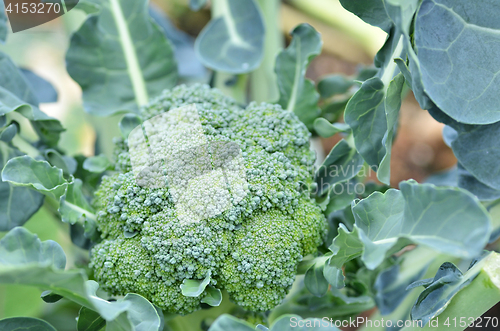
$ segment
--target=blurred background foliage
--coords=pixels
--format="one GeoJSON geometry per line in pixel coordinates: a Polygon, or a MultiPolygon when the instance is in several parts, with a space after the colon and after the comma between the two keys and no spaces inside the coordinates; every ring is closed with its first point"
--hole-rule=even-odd
{"type": "MultiPolygon", "coordinates": [[[[60,146],[69,155],[83,154],[89,156],[101,153],[112,157],[112,137],[119,136],[118,123],[120,115],[105,118],[91,116],[83,111],[80,87],[69,77],[65,67],[65,54],[69,45],[70,35],[77,30],[86,17],[80,10],[72,10],[67,14],[53,21],[34,28],[10,35],[5,45],[0,45],[0,49],[12,57],[19,66],[29,69],[53,84],[58,91],[58,103],[41,104],[41,109],[49,115],[60,120],[67,130],[62,134],[60,146]]],[[[320,32],[324,43],[322,53],[314,59],[306,75],[317,83],[322,76],[333,74],[355,75],[360,67],[372,64],[375,54],[384,43],[386,35],[382,30],[368,25],[342,7],[338,0],[289,0],[282,2],[275,20],[283,34],[275,36],[274,47],[284,48],[290,40],[288,32],[299,23],[307,22],[320,32]]],[[[410,93],[404,101],[400,117],[400,128],[393,147],[391,165],[391,185],[396,186],[400,181],[411,178],[422,181],[432,173],[452,167],[456,162],[451,149],[444,144],[441,133],[444,124],[436,122],[427,111],[423,111],[410,93]]],[[[182,82],[209,82],[211,78],[210,72],[201,65],[194,52],[194,39],[211,18],[209,5],[196,12],[192,11],[187,0],[151,0],[151,14],[174,44],[177,58],[181,59],[179,69],[182,82]]],[[[55,304],[47,304],[40,300],[40,292],[37,288],[0,285],[0,319],[23,315],[43,318],[60,330],[74,330],[79,307],[63,299],[55,304]],[[15,293],[18,300],[8,300],[15,293]],[[68,314],[55,313],[64,311],[68,314]]],[[[44,207],[26,224],[26,228],[44,240],[52,239],[60,243],[68,256],[74,258],[67,264],[81,266],[86,258],[86,252],[71,244],[66,234],[68,225],[61,222],[44,207]]],[[[315,141],[327,153],[340,139],[340,135],[315,141]]],[[[264,73],[273,72],[274,63],[269,69],[264,62],[260,71],[264,73]]],[[[34,132],[21,132],[27,139],[34,138],[34,132]]],[[[258,0],[263,7],[267,0],[258,0]]],[[[31,127],[22,124],[23,129],[31,127]]],[[[277,93],[270,91],[271,96],[277,93]]]]}

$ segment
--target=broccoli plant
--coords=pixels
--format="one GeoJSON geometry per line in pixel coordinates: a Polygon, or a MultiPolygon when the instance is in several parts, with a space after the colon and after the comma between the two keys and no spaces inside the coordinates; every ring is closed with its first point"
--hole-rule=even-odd
{"type": "MultiPolygon", "coordinates": [[[[90,330],[163,331],[337,330],[352,325],[361,330],[463,330],[469,326],[498,327],[499,320],[479,318],[500,300],[500,256],[495,251],[500,233],[500,169],[497,143],[500,138],[500,105],[497,55],[500,6],[491,0],[339,0],[343,7],[365,22],[382,30],[387,36],[371,67],[361,68],[355,76],[328,75],[316,83],[305,77],[308,66],[322,51],[322,37],[309,23],[298,24],[290,33],[290,43],[284,48],[276,21],[280,0],[190,0],[191,11],[210,8],[211,20],[194,39],[174,27],[158,8],[146,0],[80,0],[70,11],[86,18],[70,37],[65,60],[68,75],[81,87],[83,108],[95,122],[111,123],[119,135],[113,139],[97,124],[96,156],[67,155],[61,147],[63,124],[40,109],[40,104],[57,101],[57,92],[51,84],[28,69],[20,68],[8,53],[9,43],[0,53],[0,284],[15,285],[14,290],[32,287],[50,313],[26,312],[28,316],[0,318],[0,330],[90,330]],[[413,93],[421,108],[444,125],[443,138],[458,159],[457,165],[420,183],[411,178],[391,187],[391,150],[398,133],[400,108],[407,93],[413,93]],[[342,139],[323,157],[313,142],[336,135],[342,139]],[[40,240],[48,219],[56,219],[53,240],[40,240]],[[376,182],[367,180],[368,171],[376,172],[376,182]],[[105,144],[113,147],[101,154],[105,144]]],[[[310,13],[322,12],[321,2],[292,1],[310,13]]],[[[0,9],[0,43],[7,42],[7,16],[0,9]]],[[[13,291],[0,290],[8,303],[20,300],[13,291]]]]}

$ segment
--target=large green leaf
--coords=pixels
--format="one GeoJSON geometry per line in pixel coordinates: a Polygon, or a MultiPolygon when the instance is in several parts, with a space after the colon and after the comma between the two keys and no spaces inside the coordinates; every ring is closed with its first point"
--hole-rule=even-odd
{"type": "Polygon", "coordinates": [[[470,1],[464,0],[424,0],[418,12],[415,24],[415,43],[425,91],[436,105],[446,113],[459,122],[473,124],[488,124],[500,121],[500,97],[498,93],[500,86],[500,78],[498,74],[500,67],[496,54],[500,53],[500,24],[497,18],[500,14],[500,2],[493,0],[470,1]]]}
{"type": "Polygon", "coordinates": [[[0,283],[11,284],[19,284],[33,286],[50,291],[83,306],[98,312],[110,325],[109,329],[132,331],[137,330],[158,330],[161,323],[161,318],[153,305],[139,295],[133,294],[114,302],[109,302],[100,298],[95,294],[99,286],[95,281],[88,281],[85,273],[82,269],[72,270],[63,270],[67,259],[62,249],[58,244],[52,241],[41,242],[36,235],[29,233],[26,229],[18,227],[9,232],[5,237],[0,240],[0,283]],[[112,323],[115,319],[119,319],[116,323],[112,323]],[[121,328],[116,327],[118,322],[121,328]]]}
{"type": "Polygon", "coordinates": [[[340,0],[340,2],[344,8],[361,18],[364,21],[369,24],[379,27],[385,31],[389,31],[389,30],[393,23],[392,22],[386,11],[385,4],[385,0],[340,0]]]}
{"type": "Polygon", "coordinates": [[[500,190],[500,164],[496,161],[500,159],[500,147],[498,143],[500,136],[500,122],[487,125],[473,125],[463,124],[456,121],[449,116],[440,111],[437,107],[429,108],[429,113],[437,120],[450,126],[453,130],[447,129],[445,131],[447,143],[450,144],[460,164],[473,176],[482,183],[494,190],[500,190]]]}
{"type": "Polygon", "coordinates": [[[67,183],[63,176],[63,172],[60,168],[53,167],[46,161],[38,161],[26,155],[10,159],[6,164],[2,172],[2,180],[18,186],[22,186],[29,187],[37,191],[57,200],[64,194],[67,186],[67,183]]]}
{"type": "MultiPolygon", "coordinates": [[[[28,188],[24,187],[17,187],[0,179],[0,231],[7,231],[17,226],[21,226],[30,219],[31,216],[40,208],[43,203],[43,195],[28,188]]],[[[9,159],[22,155],[22,153],[15,149],[0,141],[0,169],[2,169],[9,159]]]]}
{"type": "Polygon", "coordinates": [[[414,181],[400,182],[401,191],[391,189],[384,193],[376,192],[365,199],[353,204],[352,208],[355,219],[354,229],[351,233],[339,234],[334,240],[330,249],[335,253],[332,259],[337,267],[358,255],[369,269],[373,269],[380,265],[386,256],[399,250],[410,243],[420,244],[437,251],[464,258],[470,258],[478,255],[482,250],[488,241],[492,230],[492,226],[489,215],[476,198],[466,191],[454,188],[443,188],[428,184],[419,184],[414,181]],[[349,249],[349,255],[337,262],[335,254],[344,254],[344,249],[349,249]],[[355,241],[356,245],[346,244],[355,241]],[[349,241],[345,239],[346,235],[350,237],[349,241]]]}
{"type": "Polygon", "coordinates": [[[56,331],[56,329],[48,323],[42,320],[34,318],[24,317],[16,317],[10,318],[0,320],[0,329],[3,331],[19,331],[26,330],[47,331],[56,331]]]}
{"type": "Polygon", "coordinates": [[[6,40],[8,31],[7,24],[7,17],[4,8],[5,8],[4,5],[3,0],[0,0],[0,43],[4,43],[6,40]]]}
{"type": "Polygon", "coordinates": [[[137,111],[139,106],[145,105],[151,97],[155,97],[163,90],[174,86],[177,79],[177,70],[171,45],[162,32],[149,16],[148,11],[148,0],[105,0],[100,3],[100,11],[89,16],[78,31],[72,36],[70,46],[66,56],[67,69],[72,78],[80,85],[83,91],[84,106],[87,112],[97,115],[106,116],[118,112],[137,111]]]}
{"type": "Polygon", "coordinates": [[[320,111],[317,105],[319,98],[319,94],[316,90],[314,84],[310,80],[305,78],[306,70],[311,60],[321,53],[322,42],[319,33],[312,27],[308,24],[300,24],[291,32],[292,38],[290,45],[277,56],[275,70],[277,75],[280,94],[280,98],[278,102],[283,108],[293,112],[310,128],[313,124],[314,120],[318,117],[320,111]]]}
{"type": "Polygon", "coordinates": [[[212,12],[214,17],[198,36],[195,43],[195,50],[198,56],[204,65],[214,70],[219,71],[237,74],[246,73],[254,70],[260,65],[264,52],[264,46],[265,28],[263,18],[257,3],[253,0],[242,0],[238,1],[222,0],[214,0],[212,6],[212,12]]]}

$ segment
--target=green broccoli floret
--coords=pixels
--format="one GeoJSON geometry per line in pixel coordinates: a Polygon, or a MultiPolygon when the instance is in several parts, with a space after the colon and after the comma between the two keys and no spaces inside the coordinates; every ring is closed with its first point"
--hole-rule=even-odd
{"type": "Polygon", "coordinates": [[[159,307],[170,312],[185,314],[199,309],[203,294],[198,297],[184,297],[179,286],[187,279],[201,280],[210,275],[210,285],[228,292],[232,301],[250,311],[266,311],[281,303],[295,279],[297,266],[303,256],[313,253],[323,241],[326,234],[326,222],[323,213],[302,187],[312,186],[315,155],[309,145],[310,133],[294,114],[284,110],[278,105],[252,103],[245,109],[215,89],[203,85],[181,86],[165,92],[140,111],[144,123],[137,133],[145,132],[144,146],[155,154],[151,167],[144,170],[146,181],[141,181],[134,167],[134,157],[129,140],[116,140],[116,173],[103,178],[94,203],[97,212],[97,223],[103,240],[91,250],[91,264],[95,277],[113,296],[133,292],[143,295],[159,307]],[[162,140],[162,134],[168,134],[191,121],[199,121],[198,129],[185,126],[191,132],[179,134],[175,139],[180,142],[180,146],[175,146],[162,140]],[[174,114],[177,108],[195,104],[196,114],[170,123],[171,118],[161,117],[167,114],[174,114]],[[152,185],[148,178],[156,174],[164,175],[152,185]],[[178,173],[191,175],[190,180],[174,177],[178,173]],[[201,138],[194,139],[196,130],[200,130],[201,138]],[[181,149],[185,144],[197,147],[181,149]],[[162,158],[166,154],[176,156],[162,158]],[[213,171],[203,171],[207,167],[213,171]]]}

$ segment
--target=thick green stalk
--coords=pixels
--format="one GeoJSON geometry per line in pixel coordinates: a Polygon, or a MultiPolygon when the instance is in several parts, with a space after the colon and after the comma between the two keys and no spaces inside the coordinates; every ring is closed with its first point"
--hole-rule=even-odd
{"type": "Polygon", "coordinates": [[[284,46],[284,42],[280,26],[280,0],[257,0],[263,15],[266,31],[264,49],[264,56],[261,65],[255,71],[250,74],[250,94],[251,100],[259,102],[273,102],[279,99],[279,92],[277,82],[277,78],[274,69],[277,55],[284,46]]]}
{"type": "MultiPolygon", "coordinates": [[[[470,323],[474,323],[474,326],[481,327],[486,327],[486,320],[473,322],[481,316],[500,300],[500,254],[492,252],[486,259],[482,265],[480,262],[477,266],[481,269],[477,277],[454,297],[449,305],[444,312],[432,320],[423,328],[416,326],[402,328],[402,331],[423,331],[427,330],[442,331],[460,331],[466,329],[470,323]]],[[[490,326],[493,321],[490,319],[490,326]]]]}
{"type": "Polygon", "coordinates": [[[350,37],[350,39],[356,42],[365,49],[367,53],[373,56],[376,54],[386,38],[386,33],[379,29],[371,26],[364,22],[353,14],[347,11],[343,8],[338,0],[289,0],[290,4],[308,15],[325,23],[330,26],[339,30],[350,37]]]}
{"type": "MultiPolygon", "coordinates": [[[[403,255],[404,259],[400,267],[400,277],[407,278],[404,276],[413,277],[410,275],[417,273],[428,264],[429,266],[426,272],[422,278],[432,278],[443,262],[452,262],[456,263],[460,260],[447,255],[437,253],[431,249],[421,246],[419,246],[403,255]]],[[[387,321],[389,320],[395,323],[398,321],[405,321],[409,316],[409,312],[422,291],[422,288],[416,288],[411,290],[405,298],[393,312],[387,315],[382,315],[378,311],[368,318],[372,322],[363,321],[363,325],[360,325],[360,331],[386,331],[386,325],[379,324],[382,320],[387,321]]]]}

